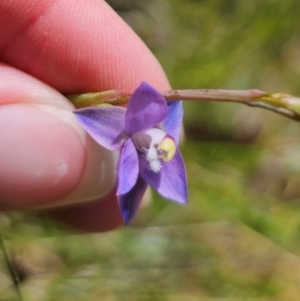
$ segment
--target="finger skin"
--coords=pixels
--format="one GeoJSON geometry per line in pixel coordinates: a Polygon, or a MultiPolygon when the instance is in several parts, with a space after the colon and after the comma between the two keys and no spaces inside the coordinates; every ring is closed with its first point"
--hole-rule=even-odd
{"type": "Polygon", "coordinates": [[[3,106],[0,111],[0,128],[5,129],[0,131],[0,151],[1,155],[0,160],[1,171],[0,176],[1,206],[13,209],[21,207],[25,208],[50,202],[64,197],[78,186],[80,180],[80,176],[83,172],[86,156],[86,150],[78,134],[67,124],[58,118],[55,119],[50,113],[44,112],[36,105],[26,105],[14,104],[16,105],[3,106]]]}
{"type": "Polygon", "coordinates": [[[51,209],[47,211],[47,215],[53,218],[53,219],[66,225],[72,225],[72,227],[80,231],[91,232],[108,231],[114,229],[116,226],[123,225],[123,220],[120,213],[118,203],[111,201],[114,199],[116,191],[114,189],[100,201],[95,200],[88,203],[82,203],[74,205],[51,209]],[[106,214],[102,214],[103,211],[106,214]]]}
{"type": "Polygon", "coordinates": [[[168,82],[158,62],[145,45],[108,5],[105,1],[97,0],[58,0],[54,1],[46,0],[37,0],[33,1],[19,0],[17,4],[13,1],[0,1],[0,57],[3,61],[21,69],[47,83],[61,92],[68,93],[114,89],[122,89],[131,93],[140,84],[141,80],[145,80],[160,90],[168,88],[168,82]]]}
{"type": "Polygon", "coordinates": [[[72,112],[73,106],[60,94],[55,90],[34,78],[20,71],[2,63],[0,67],[0,164],[0,209],[28,209],[34,206],[43,207],[55,206],[59,203],[64,204],[86,201],[105,195],[112,189],[115,183],[114,165],[115,161],[112,153],[98,145],[83,129],[72,112]]]}
{"type": "MultiPolygon", "coordinates": [[[[160,90],[168,89],[169,85],[165,75],[157,61],[145,45],[105,2],[100,0],[64,0],[48,1],[44,0],[34,1],[20,0],[18,1],[0,1],[0,60],[31,75],[53,87],[63,93],[69,93],[115,89],[121,89],[130,93],[144,80],[160,90]]],[[[105,231],[114,228],[124,223],[120,216],[115,195],[111,194],[97,202],[95,201],[71,208],[56,209],[55,213],[58,219],[83,230],[96,231],[105,231]],[[97,207],[97,218],[93,214],[97,207]],[[80,215],[84,209],[86,214],[80,215]]],[[[82,170],[78,167],[74,173],[78,178],[82,178],[82,170]]],[[[78,180],[70,180],[69,188],[64,191],[71,190],[78,180]]],[[[48,105],[58,107],[57,99],[48,105]]],[[[66,134],[74,144],[77,138],[71,138],[70,134],[66,134]]],[[[63,142],[61,137],[57,136],[57,143],[63,142]]],[[[85,151],[89,151],[90,146],[85,144],[85,151]]],[[[39,102],[33,97],[32,102],[39,102]]],[[[67,105],[62,100],[62,106],[67,105]]],[[[10,194],[6,191],[7,199],[10,194]]],[[[30,204],[30,198],[26,201],[30,204]]]]}

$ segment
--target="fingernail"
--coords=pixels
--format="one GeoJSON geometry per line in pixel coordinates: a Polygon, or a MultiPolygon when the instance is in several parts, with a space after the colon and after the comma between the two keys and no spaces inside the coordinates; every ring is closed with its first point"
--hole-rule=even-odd
{"type": "MultiPolygon", "coordinates": [[[[106,165],[101,159],[95,160],[92,158],[100,155],[95,152],[97,148],[76,123],[71,112],[65,111],[57,114],[38,105],[20,104],[0,106],[0,207],[16,209],[38,206],[43,206],[61,200],[70,202],[88,198],[92,199],[95,194],[102,195],[110,191],[114,181],[111,177],[106,183],[103,178],[99,189],[90,189],[88,180],[95,172],[94,162],[100,164],[97,168],[104,168],[101,172],[105,173],[105,168],[111,170],[114,163],[110,155],[110,162],[106,165]]],[[[107,159],[109,155],[105,153],[103,160],[107,159]]],[[[94,183],[92,179],[91,188],[94,183]]]]}

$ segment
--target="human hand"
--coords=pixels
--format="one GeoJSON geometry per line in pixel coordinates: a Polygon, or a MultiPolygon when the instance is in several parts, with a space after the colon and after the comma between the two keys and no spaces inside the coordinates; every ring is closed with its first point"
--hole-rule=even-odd
{"type": "Polygon", "coordinates": [[[0,210],[33,209],[43,207],[52,207],[49,213],[52,217],[78,229],[86,231],[105,231],[113,229],[123,224],[114,191],[116,158],[114,154],[98,146],[86,133],[72,115],[73,106],[60,93],[66,94],[117,89],[132,92],[144,80],[160,90],[169,89],[169,84],[159,64],[145,45],[103,0],[57,0],[13,1],[5,0],[0,2],[0,82],[0,210]],[[69,206],[59,207],[62,203],[69,206]]]}

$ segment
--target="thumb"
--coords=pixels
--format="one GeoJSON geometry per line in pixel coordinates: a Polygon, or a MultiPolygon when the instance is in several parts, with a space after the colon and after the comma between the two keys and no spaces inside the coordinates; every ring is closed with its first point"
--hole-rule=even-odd
{"type": "Polygon", "coordinates": [[[63,96],[45,84],[30,76],[4,64],[0,64],[0,199],[0,209],[15,209],[54,206],[58,204],[74,203],[96,199],[106,194],[113,188],[115,179],[115,161],[114,154],[100,147],[89,137],[77,122],[72,113],[73,107],[63,96]]]}

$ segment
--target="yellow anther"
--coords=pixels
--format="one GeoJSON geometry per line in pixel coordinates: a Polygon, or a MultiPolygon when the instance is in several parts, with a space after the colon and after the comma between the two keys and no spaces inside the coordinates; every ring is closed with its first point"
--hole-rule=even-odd
{"type": "Polygon", "coordinates": [[[176,151],[176,145],[173,139],[169,137],[167,137],[158,145],[157,149],[159,150],[159,158],[167,162],[171,160],[174,156],[176,151]]]}

